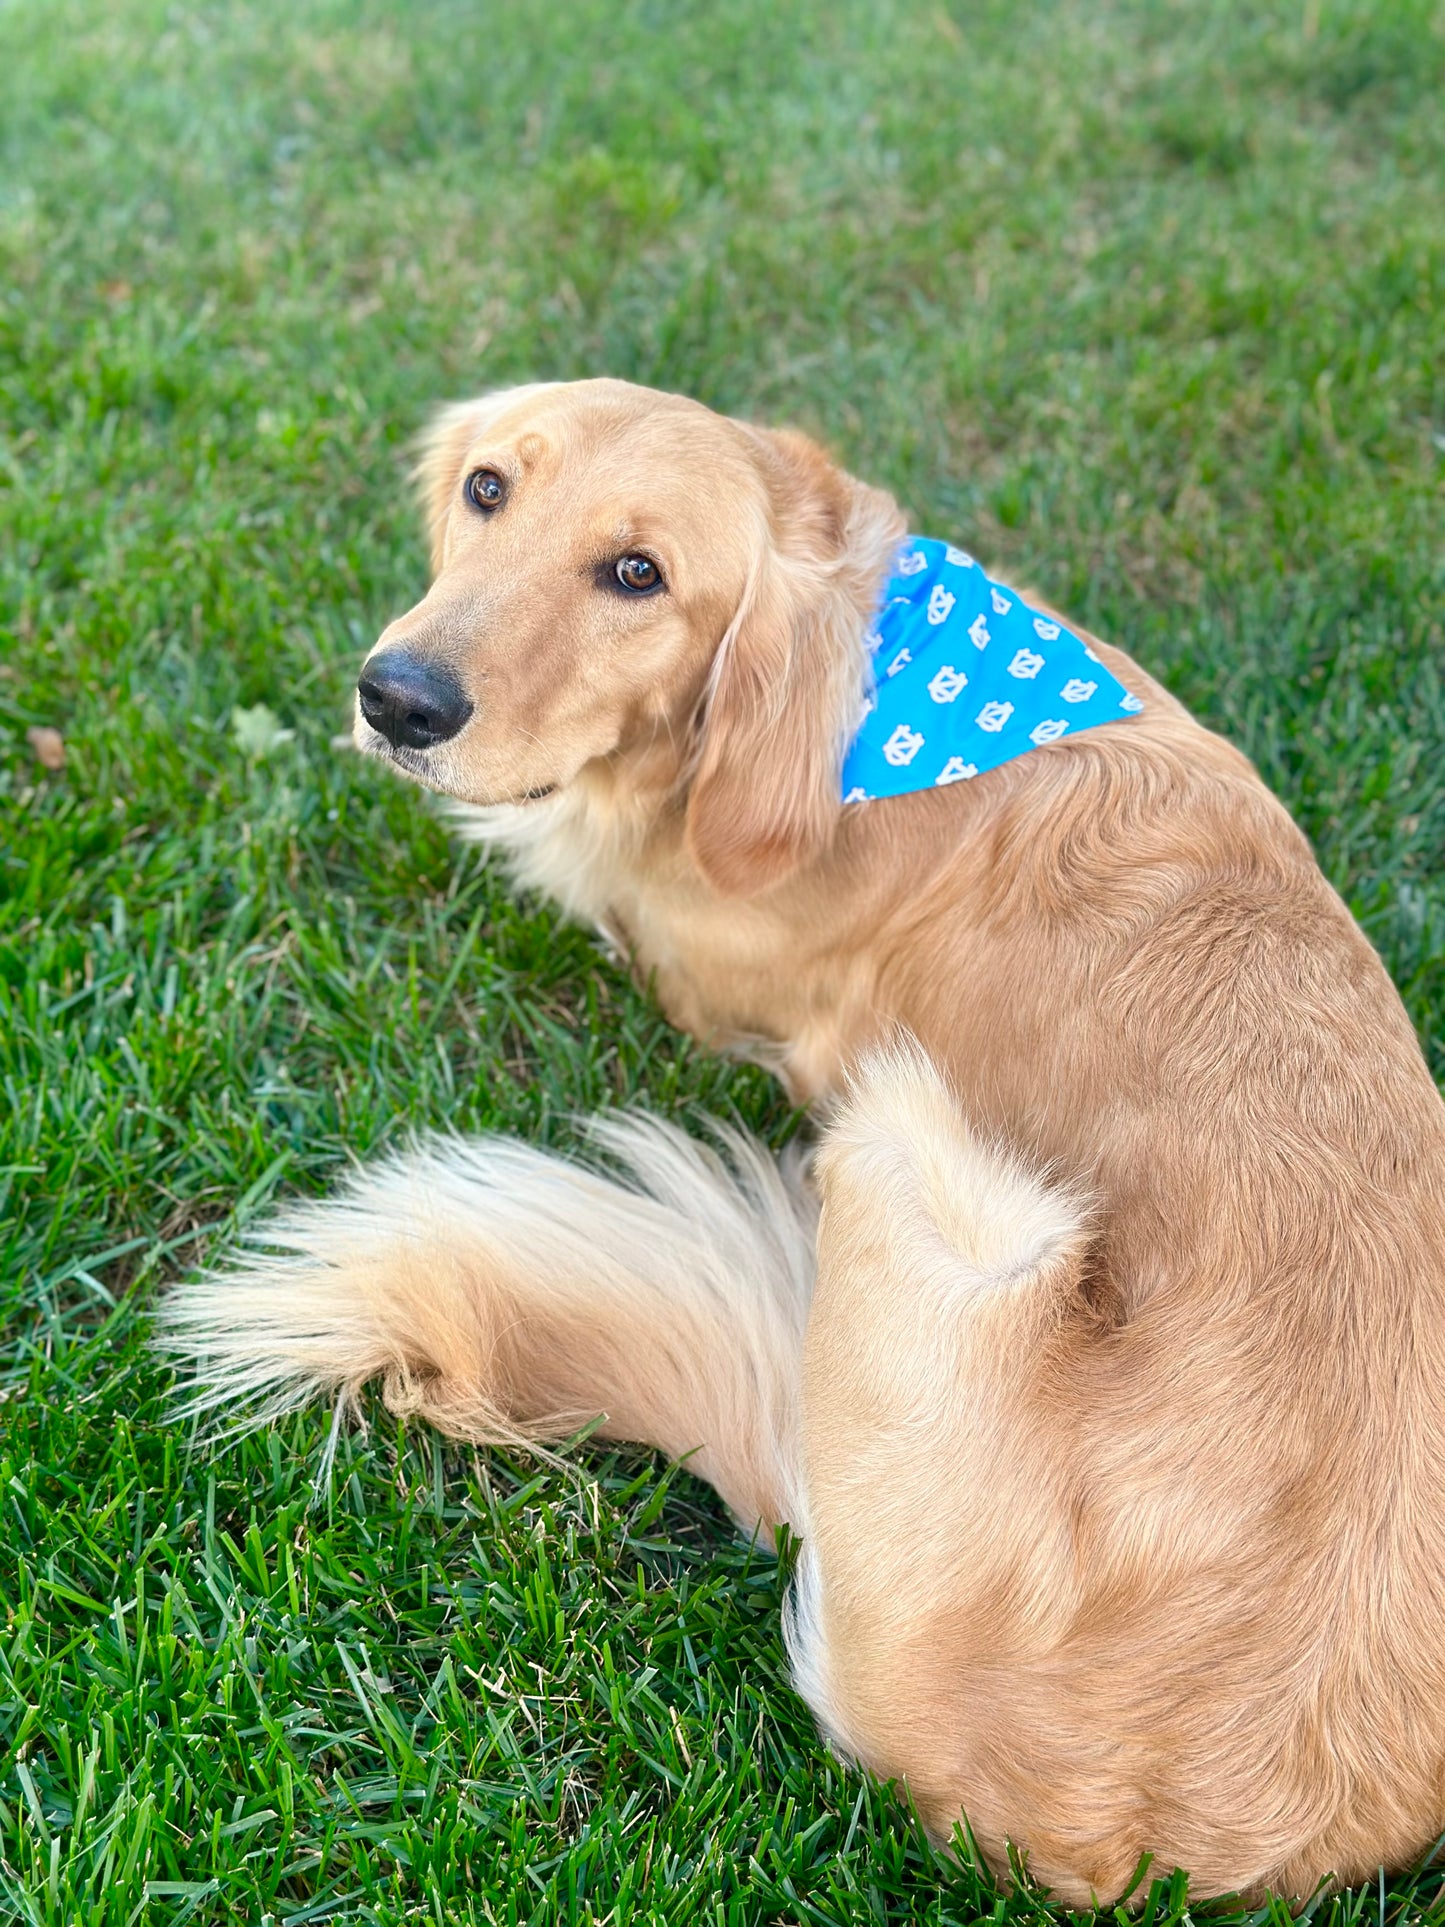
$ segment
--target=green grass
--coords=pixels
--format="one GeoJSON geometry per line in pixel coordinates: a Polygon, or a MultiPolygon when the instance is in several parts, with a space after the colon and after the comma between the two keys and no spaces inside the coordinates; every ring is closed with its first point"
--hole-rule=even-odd
{"type": "MultiPolygon", "coordinates": [[[[267,1209],[418,1125],[494,1126],[565,1144],[573,1112],[636,1098],[666,1113],[730,1110],[777,1138],[791,1120],[766,1078],[706,1061],[571,932],[451,848],[420,795],[331,748],[364,647],[423,580],[404,446],[433,401],[523,376],[615,373],[821,432],[856,469],[898,490],[919,528],[964,539],[1127,647],[1260,763],[1385,956],[1445,1076],[1445,601],[1442,565],[1445,19],[1424,0],[1008,0],[542,4],[0,0],[0,1261],[6,1336],[0,1409],[0,1918],[52,1923],[368,1921],[1022,1922],[1045,1906],[936,1858],[885,1792],[831,1760],[785,1681],[776,1568],[739,1548],[704,1489],[647,1459],[583,1450],[578,1474],[461,1451],[386,1421],[342,1441],[330,1486],[312,1494],[328,1431],[319,1413],[209,1456],[167,1420],[168,1373],[145,1348],[154,1291],[267,1209]],[[293,737],[249,754],[232,716],[262,703],[293,737]],[[26,743],[33,724],[64,731],[66,768],[46,774],[26,743]]],[[[1370,1923],[1445,1916],[1435,1873],[1325,1903],[1320,1921],[1370,1923]]],[[[1154,1921],[1184,1918],[1179,1881],[1152,1896],[1154,1921]]]]}

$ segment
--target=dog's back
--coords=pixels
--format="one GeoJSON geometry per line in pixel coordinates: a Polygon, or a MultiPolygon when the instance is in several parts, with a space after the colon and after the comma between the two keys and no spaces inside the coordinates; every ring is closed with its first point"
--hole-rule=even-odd
{"type": "MultiPolygon", "coordinates": [[[[1052,797],[1022,778],[989,843],[991,908],[936,883],[924,933],[911,932],[883,981],[905,981],[903,1017],[952,1085],[946,1102],[923,1069],[874,1075],[854,1094],[825,1159],[826,1241],[809,1334],[805,1440],[823,1424],[828,1448],[808,1460],[818,1606],[830,1718],[863,1758],[900,1774],[940,1831],[959,1809],[996,1860],[1011,1836],[1064,1898],[1118,1892],[1146,1849],[1189,1868],[1199,1888],[1309,1893],[1326,1873],[1350,1879],[1413,1857],[1445,1827],[1445,1404],[1445,1112],[1389,978],[1285,817],[1237,756],[1198,733],[1175,788],[1127,766],[1148,741],[1098,745],[1052,797]],[[1025,1244],[984,1290],[956,1213],[976,1178],[980,1132],[1074,1181],[1079,1229],[1041,1258],[1025,1244]]],[[[971,1218],[1020,1221],[1011,1177],[971,1218]]]]}

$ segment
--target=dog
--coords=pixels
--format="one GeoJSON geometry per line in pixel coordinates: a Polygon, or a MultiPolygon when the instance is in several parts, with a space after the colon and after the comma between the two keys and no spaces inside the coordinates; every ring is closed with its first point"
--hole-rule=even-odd
{"type": "Polygon", "coordinates": [[[685,1031],[768,1064],[824,1121],[811,1176],[735,1136],[718,1148],[644,1116],[603,1121],[595,1166],[501,1140],[440,1139],[360,1175],[340,1199],[294,1208],[232,1272],[176,1288],[164,1312],[168,1342],[188,1359],[194,1405],[257,1418],[381,1379],[387,1405],[476,1441],[560,1438],[601,1414],[600,1433],[686,1455],[751,1533],[789,1525],[802,1541],[786,1625],[798,1687],[839,1749],[907,1789],[926,1827],[944,1839],[962,1816],[997,1871],[1014,1845],[1057,1899],[1080,1907],[1126,1894],[1142,1855],[1189,1871],[1193,1894],[1308,1895],[1415,1859],[1445,1825],[1445,1110],[1386,970],[1253,768],[1122,653],[1079,631],[1079,647],[1126,699],[1117,720],[1043,744],[973,778],[845,804],[839,771],[878,681],[869,638],[906,529],[893,499],[847,474],[806,437],[729,420],[688,399],[605,380],[522,387],[444,410],[420,461],[434,580],[363,665],[356,742],[447,798],[518,877],[608,934],[685,1031]]]}

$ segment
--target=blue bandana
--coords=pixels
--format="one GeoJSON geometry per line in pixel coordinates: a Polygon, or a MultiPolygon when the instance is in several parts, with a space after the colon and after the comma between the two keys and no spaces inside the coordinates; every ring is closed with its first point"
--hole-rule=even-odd
{"type": "Polygon", "coordinates": [[[1144,705],[1113,677],[1079,638],[987,576],[967,552],[939,541],[910,537],[898,558],[868,639],[875,681],[859,731],[845,756],[842,783],[845,804],[963,781],[1064,736],[1139,712],[1144,705]]]}

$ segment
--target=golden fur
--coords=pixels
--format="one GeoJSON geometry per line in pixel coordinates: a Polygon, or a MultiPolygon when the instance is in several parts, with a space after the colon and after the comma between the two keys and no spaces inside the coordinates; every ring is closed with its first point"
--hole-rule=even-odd
{"type": "MultiPolygon", "coordinates": [[[[962,1811],[996,1868],[1011,1840],[1063,1901],[1117,1897],[1143,1851],[1190,1870],[1194,1895],[1273,1889],[1292,1897],[1413,1859],[1445,1826],[1445,1112],[1388,975],[1252,767],[1118,651],[1092,644],[1145,710],[947,789],[842,809],[837,770],[865,677],[862,633],[903,524],[892,500],[844,475],[810,444],[618,382],[522,389],[446,411],[422,462],[436,572],[429,594],[382,639],[452,666],[476,711],[452,743],[392,758],[467,806],[466,831],[502,847],[518,876],[611,933],[683,1028],[771,1064],[800,1099],[826,1100],[815,1222],[809,1189],[740,1143],[725,1158],[644,1119],[610,1127],[611,1177],[497,1141],[442,1142],[359,1178],[344,1201],[296,1211],[237,1275],[183,1288],[170,1302],[171,1341],[196,1359],[197,1404],[257,1398],[267,1410],[383,1375],[390,1401],[469,1437],[553,1436],[603,1409],[606,1433],[688,1451],[748,1526],[787,1519],[804,1539],[790,1631],[799,1685],[838,1743],[881,1774],[904,1777],[928,1826],[944,1835],[962,1811]],[[631,603],[599,587],[599,568],[637,546],[661,563],[667,592],[631,603]],[[462,497],[462,477],[484,463],[509,478],[504,509],[484,519],[462,497]]],[[[392,753],[359,719],[362,747],[392,753]]]]}

